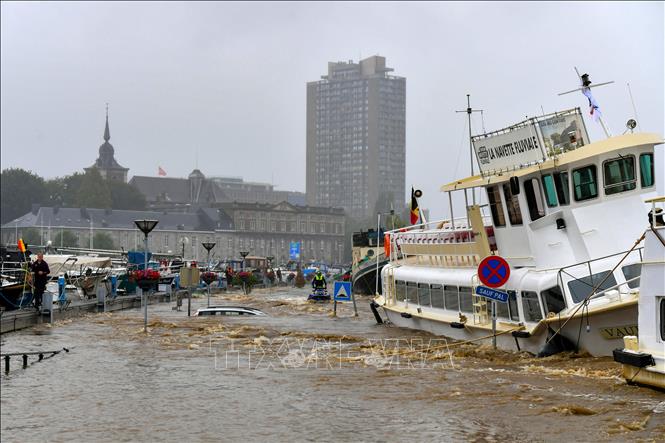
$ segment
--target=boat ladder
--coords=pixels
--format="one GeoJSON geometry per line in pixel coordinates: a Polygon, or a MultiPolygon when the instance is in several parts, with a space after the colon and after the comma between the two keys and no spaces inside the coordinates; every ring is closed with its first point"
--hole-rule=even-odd
{"type": "Polygon", "coordinates": [[[472,289],[473,323],[477,325],[485,325],[490,323],[490,316],[488,310],[489,303],[486,298],[480,296],[475,294],[475,289],[480,283],[476,274],[472,278],[472,289]]]}

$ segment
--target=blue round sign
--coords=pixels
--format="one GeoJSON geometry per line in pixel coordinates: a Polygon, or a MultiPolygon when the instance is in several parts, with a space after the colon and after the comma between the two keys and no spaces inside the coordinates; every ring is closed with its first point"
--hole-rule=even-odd
{"type": "Polygon", "coordinates": [[[483,285],[492,288],[502,287],[508,280],[510,276],[510,268],[506,260],[499,256],[488,256],[479,263],[478,268],[478,276],[483,285]]]}

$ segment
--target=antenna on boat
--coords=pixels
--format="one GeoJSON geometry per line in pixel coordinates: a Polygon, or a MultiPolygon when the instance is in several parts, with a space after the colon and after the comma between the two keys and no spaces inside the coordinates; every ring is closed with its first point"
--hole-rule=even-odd
{"type": "MultiPolygon", "coordinates": [[[[467,94],[467,110],[459,110],[455,113],[467,113],[468,117],[469,133],[469,138],[470,160],[471,176],[474,176],[473,153],[472,135],[471,126],[471,114],[474,112],[481,112],[482,117],[483,110],[472,109],[470,105],[470,94],[467,94]]],[[[475,194],[475,190],[472,188],[472,199],[474,206],[476,203],[475,194]]]]}
{"type": "Polygon", "coordinates": [[[608,138],[612,136],[602,119],[602,115],[597,104],[590,91],[591,88],[597,87],[614,83],[614,81],[605,82],[592,85],[588,74],[580,74],[577,68],[575,67],[575,71],[580,81],[580,87],[569,91],[563,92],[558,94],[559,96],[579,91],[583,93],[589,100],[590,111],[592,118],[600,123],[603,130],[608,138]]]}

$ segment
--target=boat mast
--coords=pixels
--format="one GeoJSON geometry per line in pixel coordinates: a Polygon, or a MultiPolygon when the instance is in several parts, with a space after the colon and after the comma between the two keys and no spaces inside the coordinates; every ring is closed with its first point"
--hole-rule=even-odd
{"type": "MultiPolygon", "coordinates": [[[[470,94],[467,94],[467,109],[460,111],[456,111],[457,113],[466,112],[468,116],[469,141],[470,159],[470,169],[471,173],[470,176],[474,176],[473,149],[472,139],[471,120],[471,114],[474,112],[481,112],[481,116],[483,111],[484,110],[475,110],[471,108],[470,103],[470,94]]],[[[472,201],[474,206],[476,204],[475,193],[475,189],[472,188],[472,201]]],[[[466,196],[466,189],[465,194],[466,196]]]]}

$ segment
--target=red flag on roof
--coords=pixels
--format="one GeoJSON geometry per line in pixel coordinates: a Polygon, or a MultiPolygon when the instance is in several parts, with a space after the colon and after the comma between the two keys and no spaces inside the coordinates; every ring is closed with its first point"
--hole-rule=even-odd
{"type": "Polygon", "coordinates": [[[162,166],[158,166],[158,175],[161,176],[165,176],[167,175],[165,170],[160,167],[162,166]]]}

